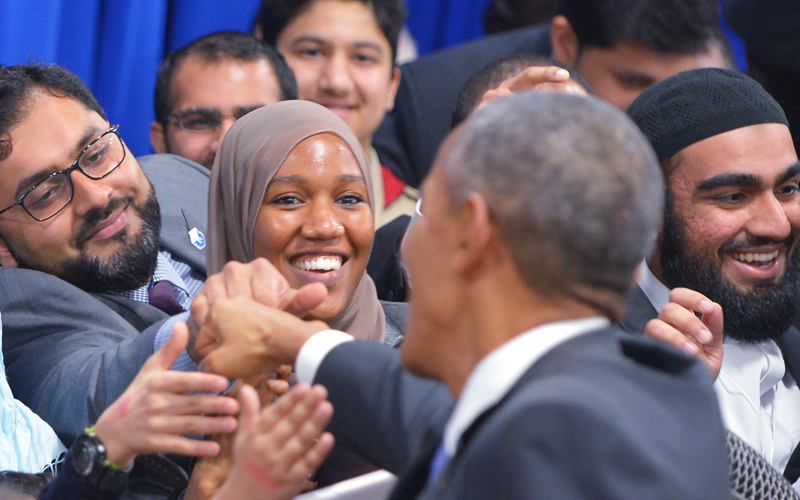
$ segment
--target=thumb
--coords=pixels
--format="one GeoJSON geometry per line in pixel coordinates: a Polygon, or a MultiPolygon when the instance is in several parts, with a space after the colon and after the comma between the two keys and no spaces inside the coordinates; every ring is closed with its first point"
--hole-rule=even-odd
{"type": "Polygon", "coordinates": [[[158,350],[151,358],[156,366],[163,370],[167,370],[171,367],[186,348],[188,343],[189,332],[186,324],[182,322],[176,322],[173,327],[173,334],[167,343],[158,350]]]}
{"type": "Polygon", "coordinates": [[[301,318],[309,312],[321,304],[327,297],[328,292],[326,287],[322,283],[316,282],[304,286],[295,292],[288,294],[287,300],[282,308],[283,310],[301,318]]]}
{"type": "Polygon", "coordinates": [[[258,395],[254,388],[247,384],[243,384],[237,396],[241,405],[238,428],[240,431],[245,432],[256,424],[257,419],[260,409],[260,405],[258,395]]]}

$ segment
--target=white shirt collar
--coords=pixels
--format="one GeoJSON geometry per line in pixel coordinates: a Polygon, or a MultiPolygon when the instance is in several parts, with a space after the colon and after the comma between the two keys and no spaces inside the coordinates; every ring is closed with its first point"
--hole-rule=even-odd
{"type": "Polygon", "coordinates": [[[550,323],[525,332],[500,346],[481,360],[470,374],[444,432],[444,449],[449,457],[453,457],[462,435],[478,417],[502,399],[530,367],[544,355],[558,345],[576,336],[606,327],[611,324],[609,319],[598,317],[550,323]]]}
{"type": "Polygon", "coordinates": [[[669,301],[670,289],[668,288],[656,278],[650,269],[646,261],[642,261],[639,267],[639,271],[637,279],[637,284],[654,307],[659,314],[663,308],[669,301]]]}

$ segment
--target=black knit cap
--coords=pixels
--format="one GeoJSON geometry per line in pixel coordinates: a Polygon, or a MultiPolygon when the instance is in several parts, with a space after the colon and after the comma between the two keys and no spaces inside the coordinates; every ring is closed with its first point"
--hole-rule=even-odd
{"type": "Polygon", "coordinates": [[[690,145],[710,137],[738,128],[765,123],[780,123],[789,125],[784,112],[778,103],[754,80],[741,73],[726,69],[708,68],[681,72],[654,85],[643,92],[629,107],[628,114],[650,141],[659,159],[664,160],[690,145]]]}

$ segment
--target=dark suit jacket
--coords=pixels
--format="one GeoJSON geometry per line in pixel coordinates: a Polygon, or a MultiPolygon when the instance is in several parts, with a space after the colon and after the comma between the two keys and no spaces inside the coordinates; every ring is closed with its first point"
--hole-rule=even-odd
{"type": "MultiPolygon", "coordinates": [[[[0,310],[3,322],[3,346],[8,380],[14,395],[52,426],[64,443],[68,446],[85,427],[93,424],[105,408],[121,394],[153,351],[154,337],[168,315],[150,305],[107,294],[89,294],[51,275],[29,270],[0,268],[0,310]]],[[[162,211],[162,247],[205,275],[204,259],[198,257],[201,252],[189,242],[188,230],[195,226],[205,232],[208,173],[203,174],[190,162],[172,155],[155,155],[140,159],[156,190],[162,211]],[[162,183],[170,176],[184,186],[199,186],[205,178],[205,189],[176,189],[162,183]],[[153,176],[151,170],[158,167],[164,169],[153,176]]]]}
{"type": "Polygon", "coordinates": [[[549,25],[540,25],[490,36],[432,54],[401,66],[402,76],[393,110],[386,115],[380,127],[373,138],[373,144],[382,162],[406,183],[418,188],[431,166],[439,146],[451,129],[451,119],[460,91],[469,78],[493,61],[522,53],[550,57],[549,25]]]}
{"type": "Polygon", "coordinates": [[[440,440],[454,400],[441,384],[413,377],[402,369],[396,352],[361,341],[339,345],[324,360],[314,381],[327,386],[335,412],[330,428],[340,441],[388,470],[400,473],[400,481],[391,498],[459,499],[520,498],[585,499],[612,498],[707,499],[728,498],[728,473],[724,432],[708,372],[702,365],[669,347],[648,339],[630,336],[612,328],[578,337],[561,344],[535,363],[502,401],[479,417],[460,441],[457,453],[435,485],[425,488],[430,460],[440,440]]]}

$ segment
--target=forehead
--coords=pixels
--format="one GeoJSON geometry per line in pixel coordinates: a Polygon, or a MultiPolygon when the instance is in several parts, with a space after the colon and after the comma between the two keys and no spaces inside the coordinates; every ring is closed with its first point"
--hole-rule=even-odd
{"type": "Polygon", "coordinates": [[[641,43],[627,42],[621,42],[612,48],[599,48],[593,47],[586,51],[602,59],[606,67],[611,70],[639,73],[648,76],[657,82],[683,71],[712,67],[727,67],[727,62],[722,52],[717,44],[711,44],[708,50],[692,54],[659,53],[641,43]]]}
{"type": "Polygon", "coordinates": [[[297,144],[290,152],[278,170],[277,175],[300,175],[312,179],[335,175],[358,175],[363,174],[355,156],[348,146],[338,135],[331,133],[320,133],[307,138],[297,144]]]}
{"type": "Polygon", "coordinates": [[[292,43],[295,39],[307,36],[321,39],[327,43],[334,44],[355,44],[361,42],[377,43],[388,50],[390,44],[381,30],[371,6],[356,0],[317,0],[285,26],[278,38],[278,44],[285,43],[292,43]]]}
{"type": "Polygon", "coordinates": [[[213,108],[225,113],[230,113],[236,108],[275,103],[280,99],[280,91],[275,73],[269,62],[263,58],[250,61],[244,61],[232,59],[222,59],[215,61],[206,61],[199,57],[190,55],[179,65],[173,76],[170,89],[173,106],[171,113],[191,107],[213,108]]]}
{"type": "Polygon", "coordinates": [[[6,159],[0,162],[0,189],[4,192],[15,189],[18,180],[43,170],[59,170],[70,166],[87,142],[82,139],[93,130],[98,134],[108,128],[109,124],[95,112],[87,108],[78,100],[68,97],[56,97],[44,90],[33,97],[26,115],[20,123],[10,130],[12,152],[6,159]]]}
{"type": "Polygon", "coordinates": [[[797,157],[788,127],[782,124],[768,123],[739,128],[704,139],[685,148],[680,153],[680,161],[670,176],[670,181],[679,180],[695,183],[718,175],[731,174],[750,174],[762,178],[767,185],[772,182],[797,161],[797,157]]]}

